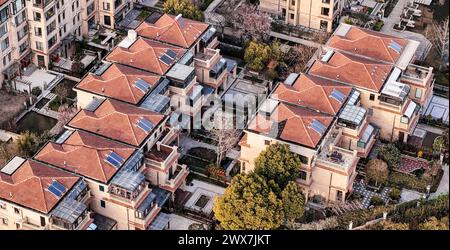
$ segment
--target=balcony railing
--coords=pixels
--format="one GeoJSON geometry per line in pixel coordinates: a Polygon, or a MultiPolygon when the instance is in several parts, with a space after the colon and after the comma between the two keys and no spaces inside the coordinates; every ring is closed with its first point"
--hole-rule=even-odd
{"type": "Polygon", "coordinates": [[[176,170],[174,174],[167,180],[165,181],[165,185],[166,185],[172,188],[176,188],[180,185],[182,178],[188,174],[189,172],[189,171],[186,165],[178,165],[176,170]]]}

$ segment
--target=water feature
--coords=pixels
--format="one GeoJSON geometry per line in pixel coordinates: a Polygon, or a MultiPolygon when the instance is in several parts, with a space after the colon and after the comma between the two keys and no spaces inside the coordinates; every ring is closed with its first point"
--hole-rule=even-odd
{"type": "Polygon", "coordinates": [[[42,134],[44,131],[49,130],[55,126],[57,122],[57,120],[53,118],[45,116],[33,111],[31,111],[21,118],[17,123],[17,131],[21,133],[22,132],[28,131],[33,132],[38,134],[42,134]]]}
{"type": "Polygon", "coordinates": [[[46,103],[49,103],[47,102],[51,100],[47,98],[43,98],[37,103],[36,103],[35,107],[39,109],[40,109],[46,105],[46,103]]]}

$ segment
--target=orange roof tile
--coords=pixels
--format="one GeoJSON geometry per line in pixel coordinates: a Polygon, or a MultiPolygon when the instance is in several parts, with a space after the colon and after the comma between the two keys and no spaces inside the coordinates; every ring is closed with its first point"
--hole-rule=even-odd
{"type": "Polygon", "coordinates": [[[130,67],[113,63],[102,75],[98,76],[94,73],[90,73],[80,82],[74,88],[83,90],[107,97],[109,97],[129,103],[136,104],[150,91],[161,78],[160,76],[130,67]],[[145,93],[135,86],[135,82],[140,78],[152,86],[145,93]]]}
{"type": "Polygon", "coordinates": [[[320,134],[310,127],[310,125],[314,119],[324,125],[327,129],[331,124],[334,117],[309,110],[305,108],[293,106],[288,104],[280,103],[273,112],[269,118],[259,113],[257,115],[254,120],[250,123],[249,128],[251,130],[284,140],[306,146],[311,148],[315,148],[324,134],[320,134]],[[270,135],[271,131],[276,130],[274,126],[278,126],[277,135],[270,135]]]}
{"type": "Polygon", "coordinates": [[[341,108],[345,101],[341,103],[341,102],[331,96],[332,90],[337,90],[347,97],[351,93],[352,87],[341,84],[337,82],[328,80],[314,76],[302,74],[295,82],[292,86],[284,84],[279,84],[272,95],[273,98],[287,102],[296,105],[309,108],[333,115],[335,115],[341,108]]]}
{"type": "Polygon", "coordinates": [[[38,162],[31,160],[26,160],[11,176],[0,172],[0,198],[43,213],[49,213],[53,208],[61,199],[78,181],[80,177],[65,172],[61,170],[55,169],[38,162]],[[58,197],[47,190],[54,180],[62,184],[66,189],[66,191],[62,197],[58,197]]]}
{"type": "Polygon", "coordinates": [[[310,69],[308,73],[313,75],[320,76],[333,80],[350,84],[351,85],[379,92],[384,84],[393,67],[392,65],[374,61],[360,57],[355,56],[338,52],[335,52],[328,62],[323,62],[320,60],[316,60],[310,69]]]}
{"type": "Polygon", "coordinates": [[[106,58],[108,61],[115,62],[126,65],[145,70],[160,75],[164,75],[173,64],[185,54],[186,50],[177,47],[143,38],[139,37],[130,47],[126,48],[121,47],[117,46],[106,58]],[[176,59],[169,65],[166,64],[159,59],[169,48],[177,54],[176,59]]]}
{"type": "Polygon", "coordinates": [[[157,20],[154,24],[146,22],[141,23],[136,29],[137,34],[141,36],[164,42],[168,43],[188,49],[193,45],[202,34],[206,31],[209,26],[208,24],[193,20],[180,17],[181,20],[177,21],[175,16],[164,14],[157,20]]]}
{"type": "Polygon", "coordinates": [[[106,183],[112,178],[119,168],[113,166],[105,161],[106,157],[113,151],[124,159],[124,163],[135,151],[135,148],[85,132],[77,130],[76,129],[61,145],[50,141],[34,158],[38,160],[80,175],[106,183]]]}
{"type": "Polygon", "coordinates": [[[345,37],[337,35],[333,35],[329,40],[327,44],[330,47],[356,54],[394,64],[402,53],[397,52],[389,46],[392,40],[394,41],[404,48],[407,45],[408,41],[404,39],[369,30],[353,26],[351,26],[345,37]]]}
{"type": "Polygon", "coordinates": [[[68,126],[85,130],[97,134],[135,146],[139,146],[144,142],[146,138],[152,134],[154,129],[148,133],[137,126],[138,123],[141,118],[145,118],[153,124],[155,129],[166,116],[156,113],[128,104],[110,99],[106,99],[94,112],[86,110],[80,110],[72,119],[68,124],[68,126]]]}

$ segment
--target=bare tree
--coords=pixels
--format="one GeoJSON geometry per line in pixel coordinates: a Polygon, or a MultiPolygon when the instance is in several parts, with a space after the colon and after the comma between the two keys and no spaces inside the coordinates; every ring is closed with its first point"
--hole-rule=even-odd
{"type": "Polygon", "coordinates": [[[286,58],[288,62],[288,65],[290,65],[289,70],[288,68],[289,73],[297,73],[302,72],[309,61],[314,55],[317,49],[317,48],[304,45],[297,45],[292,47],[286,55],[286,58]]]}
{"type": "Polygon", "coordinates": [[[232,27],[236,29],[241,37],[245,39],[249,39],[253,38],[262,41],[266,40],[269,37],[271,28],[271,20],[270,15],[266,13],[259,10],[257,6],[246,3],[244,3],[235,10],[228,13],[226,18],[227,18],[232,27]]]}
{"type": "Polygon", "coordinates": [[[447,18],[440,22],[433,22],[433,24],[428,28],[426,32],[426,36],[430,41],[433,45],[440,56],[442,60],[446,54],[447,56],[449,52],[449,19],[447,16],[447,18]]]}
{"type": "Polygon", "coordinates": [[[16,143],[12,142],[3,142],[5,143],[0,143],[0,165],[4,165],[5,164],[15,156],[20,154],[18,153],[20,153],[16,143]]]}
{"type": "Polygon", "coordinates": [[[57,85],[59,86],[56,86],[55,90],[55,94],[59,96],[60,100],[60,105],[61,107],[63,103],[65,98],[68,96],[68,91],[66,87],[61,84],[57,85]]]}
{"type": "Polygon", "coordinates": [[[70,106],[66,104],[67,105],[61,105],[58,110],[58,120],[57,127],[58,125],[57,133],[59,133],[62,131],[65,124],[68,123],[77,112],[77,108],[70,106]]]}
{"type": "Polygon", "coordinates": [[[230,121],[229,117],[226,117],[223,112],[219,112],[215,117],[215,127],[210,132],[210,136],[217,142],[216,151],[217,158],[216,159],[216,165],[219,166],[222,160],[231,149],[235,146],[239,139],[240,131],[235,128],[232,121],[230,121]]]}

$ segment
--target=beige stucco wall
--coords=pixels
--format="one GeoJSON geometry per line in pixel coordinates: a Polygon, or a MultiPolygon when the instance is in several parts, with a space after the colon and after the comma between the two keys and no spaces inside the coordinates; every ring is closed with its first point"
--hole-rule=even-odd
{"type": "Polygon", "coordinates": [[[40,213],[36,211],[16,205],[6,201],[0,199],[0,230],[17,230],[16,223],[23,225],[18,228],[21,229],[35,229],[21,223],[21,221],[26,220],[35,225],[36,225],[36,229],[40,228],[41,222],[41,218],[42,216],[45,220],[47,226],[49,223],[49,215],[40,213]],[[3,224],[3,218],[6,218],[8,220],[7,225],[3,224]],[[14,208],[19,209],[19,214],[14,212],[14,208]],[[1,208],[4,206],[6,208],[1,208]]]}

